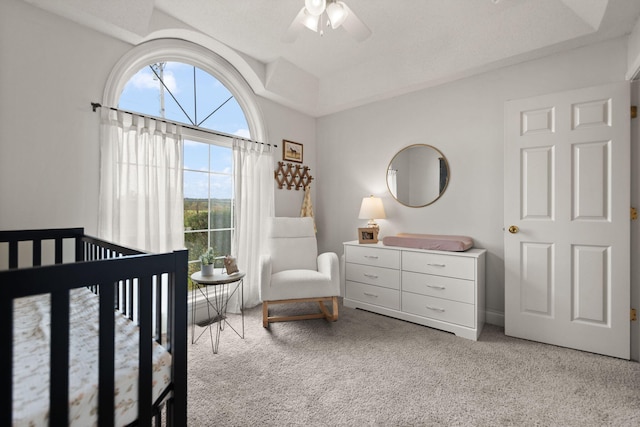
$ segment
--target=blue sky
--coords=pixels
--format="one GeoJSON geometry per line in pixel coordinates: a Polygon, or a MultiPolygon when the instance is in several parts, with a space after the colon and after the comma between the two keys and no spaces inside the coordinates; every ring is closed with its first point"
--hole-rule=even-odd
{"type": "MultiPolygon", "coordinates": [[[[246,120],[241,108],[232,95],[219,81],[209,74],[188,64],[167,62],[163,70],[163,79],[172,96],[165,90],[165,108],[164,117],[169,120],[197,126],[247,138],[250,137],[246,120]]],[[[185,140],[184,158],[185,170],[185,181],[184,185],[186,198],[206,198],[208,193],[214,198],[230,198],[232,189],[230,176],[232,161],[231,149],[185,140]],[[197,172],[209,169],[219,173],[210,175],[197,172]]],[[[126,85],[120,97],[119,108],[130,111],[161,117],[160,90],[159,82],[150,67],[145,67],[133,76],[126,85]]]]}

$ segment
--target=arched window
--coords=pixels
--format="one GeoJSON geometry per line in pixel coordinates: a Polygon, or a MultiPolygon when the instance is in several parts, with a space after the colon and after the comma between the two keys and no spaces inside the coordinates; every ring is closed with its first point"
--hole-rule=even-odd
{"type": "Polygon", "coordinates": [[[179,62],[155,62],[142,68],[127,81],[118,101],[118,107],[125,110],[138,112],[193,126],[197,128],[208,129],[242,137],[250,137],[247,122],[242,109],[232,93],[214,76],[193,65],[179,62]]]}
{"type": "Polygon", "coordinates": [[[189,250],[190,272],[199,270],[198,256],[211,246],[220,256],[231,253],[231,245],[234,228],[233,166],[231,144],[232,136],[263,140],[262,119],[251,90],[236,70],[221,57],[199,46],[179,40],[157,40],[135,47],[118,63],[111,75],[105,91],[105,102],[124,110],[183,124],[184,148],[184,221],[185,243],[189,250]]]}

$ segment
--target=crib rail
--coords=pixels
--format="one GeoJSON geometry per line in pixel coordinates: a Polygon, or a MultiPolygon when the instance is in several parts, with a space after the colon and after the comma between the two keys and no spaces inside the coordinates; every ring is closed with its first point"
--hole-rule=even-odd
{"type": "Polygon", "coordinates": [[[42,266],[43,255],[47,250],[42,242],[53,241],[53,258],[55,264],[63,263],[66,255],[63,244],[65,240],[74,240],[74,253],[71,254],[72,258],[67,258],[67,262],[73,262],[106,259],[145,253],[142,251],[122,246],[95,237],[84,235],[84,228],[68,228],[64,229],[18,230],[0,231],[0,242],[8,242],[8,269],[17,268],[21,264],[27,266],[42,266]],[[32,243],[30,263],[20,258],[19,243],[32,243]]]}
{"type": "Polygon", "coordinates": [[[82,260],[81,240],[84,233],[84,228],[71,228],[67,229],[22,230],[0,231],[0,242],[4,242],[8,243],[8,269],[18,268],[20,260],[22,265],[34,266],[38,266],[42,265],[43,250],[43,242],[48,241],[54,241],[54,263],[59,264],[63,262],[63,240],[72,238],[75,242],[75,258],[71,261],[78,261],[82,260]],[[31,252],[32,256],[30,264],[20,259],[19,244],[22,242],[29,242],[33,245],[31,252]]]}

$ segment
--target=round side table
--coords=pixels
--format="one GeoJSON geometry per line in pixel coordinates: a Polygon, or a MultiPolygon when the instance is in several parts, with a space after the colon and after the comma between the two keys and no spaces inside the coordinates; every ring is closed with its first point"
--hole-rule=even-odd
{"type": "Polygon", "coordinates": [[[206,276],[199,271],[191,274],[191,279],[196,289],[192,290],[192,345],[209,329],[212,345],[212,349],[214,354],[218,353],[220,334],[224,329],[225,325],[229,326],[240,338],[244,339],[244,296],[243,285],[245,273],[240,271],[232,274],[215,274],[206,276]],[[242,333],[238,332],[227,320],[226,312],[229,299],[240,289],[242,329],[242,333]],[[206,325],[206,329],[202,331],[198,337],[195,337],[195,323],[197,307],[196,302],[196,294],[198,290],[206,302],[208,318],[206,325]],[[216,333],[215,342],[213,337],[212,326],[215,322],[216,333]]]}

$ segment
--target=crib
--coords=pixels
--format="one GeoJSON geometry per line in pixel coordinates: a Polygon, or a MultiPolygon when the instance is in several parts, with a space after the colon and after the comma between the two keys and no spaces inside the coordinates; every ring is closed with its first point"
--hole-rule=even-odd
{"type": "Polygon", "coordinates": [[[149,254],[86,235],[83,228],[0,231],[0,343],[1,360],[9,362],[0,380],[0,392],[9,398],[0,402],[0,426],[49,425],[148,426],[152,425],[185,426],[187,391],[186,379],[187,307],[187,250],[180,250],[169,253],[149,254]]]}

